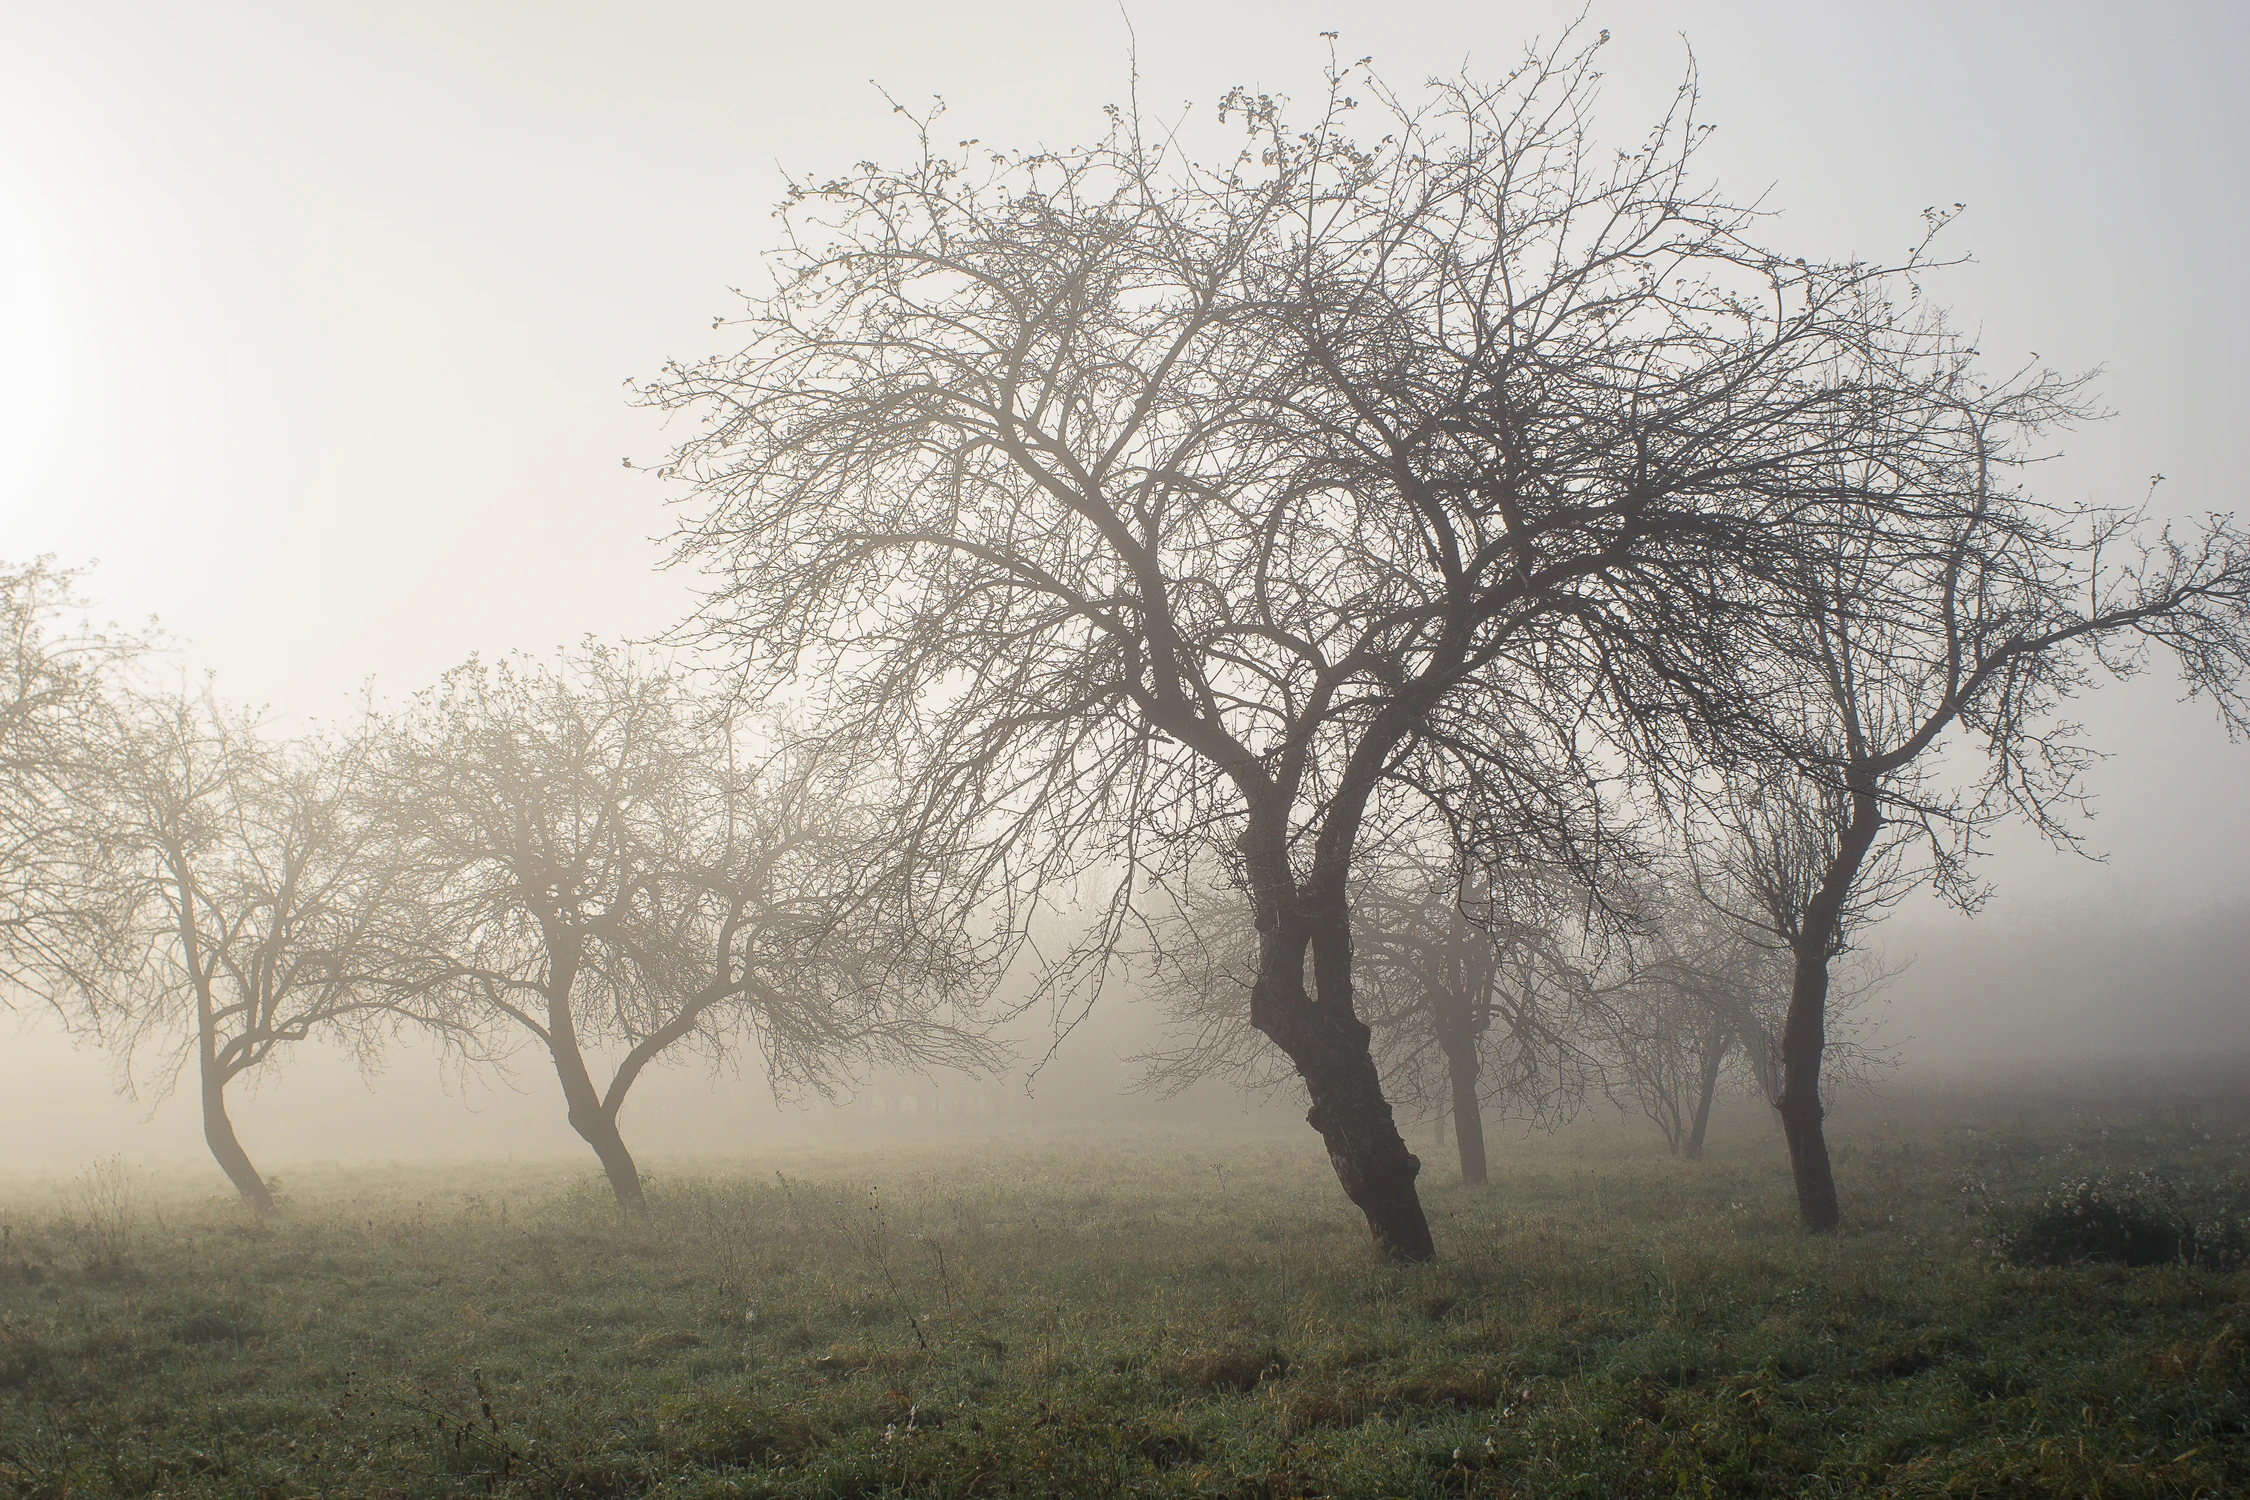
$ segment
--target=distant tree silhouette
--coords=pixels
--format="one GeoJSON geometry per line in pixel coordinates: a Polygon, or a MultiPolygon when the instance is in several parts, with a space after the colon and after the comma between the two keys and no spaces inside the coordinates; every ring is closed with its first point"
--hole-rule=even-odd
{"type": "Polygon", "coordinates": [[[535,1040],[554,1066],[572,1128],[595,1150],[621,1207],[646,1211],[640,1176],[619,1124],[628,1093],[650,1063],[684,1049],[715,1058],[741,1039],[755,1044],[776,1084],[827,1088],[859,1064],[980,1065],[993,1055],[966,1010],[989,977],[974,946],[922,907],[933,871],[898,859],[879,757],[786,739],[759,746],[689,674],[594,645],[549,665],[524,659],[459,667],[405,719],[386,757],[389,813],[414,880],[422,930],[401,948],[400,983],[443,994],[486,1026],[535,1040]],[[603,1047],[620,1051],[605,1085],[595,1079],[603,1047]]]}
{"type": "Polygon", "coordinates": [[[242,1197],[263,1212],[273,1208],[272,1194],[239,1139],[226,1106],[228,1086],[310,1039],[343,1045],[369,1066],[386,1037],[409,1025],[460,1041],[462,1029],[428,990],[386,982],[392,937],[404,922],[402,875],[370,817],[369,786],[376,735],[371,720],[340,733],[278,741],[249,714],[228,707],[205,690],[153,691],[125,684],[108,695],[103,719],[75,763],[69,790],[94,838],[105,898],[77,932],[77,1010],[129,1056],[153,1047],[171,1055],[166,1081],[192,1061],[207,1145],[242,1197]]]}
{"type": "MultiPolygon", "coordinates": [[[[1660,878],[1649,879],[1631,911],[1630,932],[1620,941],[1614,976],[1598,981],[1599,1003],[1591,1008],[1612,1087],[1657,1124],[1672,1154],[1699,1161],[1721,1081],[1733,1061],[1772,1104],[1779,1104],[1778,1038],[1790,984],[1786,951],[1706,898],[1685,870],[1659,865],[1660,878]]],[[[1847,1047],[1839,1055],[1856,1063],[1862,1055],[1847,1047]]]]}
{"type": "Polygon", "coordinates": [[[1695,797],[1714,832],[1699,857],[1724,872],[1741,916],[1791,952],[1794,974],[1780,1042],[1781,1113],[1804,1224],[1824,1232],[1840,1222],[1820,1100],[1832,967],[1871,917],[1927,882],[1968,908],[1981,897],[1967,860],[1996,820],[2017,815],[2065,843],[2088,750],[2061,709],[2101,676],[2130,676],[2166,655],[2233,731],[2250,727],[2250,547],[2229,517],[2155,531],[2139,508],[2051,507],[2022,483],[2045,435],[2087,415],[2083,381],[2033,369],[1995,383],[1978,372],[1974,349],[1910,294],[1895,307],[1873,286],[1860,288],[1866,336],[1838,351],[1835,385],[1853,396],[1826,409],[1833,466],[1804,480],[1821,502],[1776,523],[1794,563],[1782,574],[1752,662],[1763,687],[1749,699],[1764,757],[1736,761],[1695,797]],[[1982,756],[1975,772],[1939,771],[1936,751],[1951,740],[1982,756]]]}
{"type": "Polygon", "coordinates": [[[1587,995],[1586,896],[1561,873],[1518,866],[1501,886],[1490,872],[1423,846],[1395,845],[1371,852],[1354,911],[1357,954],[1383,1073],[1399,1097],[1440,1108],[1450,1116],[1463,1181],[1474,1184],[1488,1180],[1483,1109],[1490,1104],[1520,1117],[1553,1121],[1573,1111],[1597,1075],[1584,1030],[1587,995]]]}

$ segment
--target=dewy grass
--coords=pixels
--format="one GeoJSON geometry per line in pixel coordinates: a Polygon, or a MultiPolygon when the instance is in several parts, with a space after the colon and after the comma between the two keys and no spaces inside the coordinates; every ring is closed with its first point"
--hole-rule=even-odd
{"type": "Polygon", "coordinates": [[[1664,1157],[1640,1136],[1590,1130],[1505,1145],[1488,1188],[1452,1187],[1434,1154],[1425,1178],[1443,1259],[1430,1268],[1379,1267],[1308,1133],[954,1140],[653,1173],[649,1222],[621,1217],[599,1182],[511,1174],[298,1173],[275,1220],[140,1184],[131,1232],[52,1191],[10,1207],[0,1261],[0,1489],[29,1496],[1362,1496],[2028,1494],[2212,1496],[2250,1491],[2246,1274],[2189,1265],[2018,1267],[1995,1255],[1996,1217],[2090,1173],[2159,1169],[2181,1183],[2219,1180],[2242,1156],[2245,1122],[2159,1113],[1887,1123],[1866,1110],[1837,1122],[1848,1231],[1829,1241],[1798,1233],[1777,1138],[1750,1117],[1698,1167],[1664,1157]]]}

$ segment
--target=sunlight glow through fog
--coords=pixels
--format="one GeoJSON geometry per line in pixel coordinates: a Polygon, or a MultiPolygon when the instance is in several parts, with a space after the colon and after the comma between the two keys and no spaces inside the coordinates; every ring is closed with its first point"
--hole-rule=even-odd
{"type": "MultiPolygon", "coordinates": [[[[1112,4],[975,6],[161,5],[13,6],[0,21],[0,556],[103,560],[89,588],[103,618],[161,617],[186,665],[291,723],[341,712],[364,682],[396,701],[470,654],[667,629],[689,604],[694,579],[661,570],[665,488],[619,459],[653,460],[676,438],[627,402],[625,381],[715,346],[711,323],[756,276],[785,171],[820,173],[908,143],[869,78],[903,101],[948,98],[942,131],[1009,146],[1088,138],[1127,87],[1127,30],[1112,4]]],[[[1694,44],[1718,178],[1784,214],[1784,238],[1815,253],[1897,255],[1929,203],[1970,205],[1948,242],[1978,260],[1936,281],[1999,368],[2038,354],[2061,369],[2107,366],[2100,390],[2121,415],[2078,436],[2040,479],[2054,499],[2133,500],[2160,469],[2157,507],[2175,515],[2245,506],[2236,455],[2248,293],[2224,260],[2246,237],[2236,70],[2247,39],[2243,8],[1919,4],[1868,11],[1745,4],[1596,3],[1585,24],[1612,32],[1605,128],[1624,142],[1667,96],[1694,44]]],[[[2250,756],[2157,680],[2096,696],[2084,716],[2113,759],[2096,770],[2098,868],[2011,836],[1991,868],[2009,904],[2120,893],[2210,903],[2250,893],[2250,756]]],[[[1310,97],[1331,28],[1405,84],[1461,63],[1496,72],[1532,33],[1558,29],[1577,5],[1163,3],[1132,5],[1144,106],[1160,118],[1242,83],[1310,97]]],[[[37,1025],[6,1043],[0,1074],[36,1073],[62,1044],[37,1025]]],[[[426,1070],[398,1069],[384,1090],[434,1101],[426,1070]]],[[[1937,1012],[1904,1029],[1944,1037],[1937,1012]]]]}

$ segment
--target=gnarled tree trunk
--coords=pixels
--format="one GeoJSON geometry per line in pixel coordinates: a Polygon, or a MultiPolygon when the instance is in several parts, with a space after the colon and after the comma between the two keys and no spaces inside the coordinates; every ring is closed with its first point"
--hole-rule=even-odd
{"type": "Polygon", "coordinates": [[[1251,1022],[1289,1056],[1312,1097],[1307,1119],[1321,1137],[1342,1188],[1366,1218],[1379,1256],[1392,1262],[1417,1263],[1434,1259],[1434,1242],[1414,1183],[1422,1164],[1400,1134],[1371,1053],[1371,1030],[1353,1011],[1348,916],[1340,895],[1317,907],[1323,920],[1316,926],[1295,913],[1263,925],[1259,973],[1251,994],[1251,1022]],[[1305,954],[1311,950],[1317,997],[1304,984],[1305,954]]]}
{"type": "Polygon", "coordinates": [[[1306,1118],[1320,1135],[1341,1186],[1367,1220],[1378,1254],[1388,1262],[1417,1263],[1434,1259],[1434,1244],[1415,1184],[1421,1164],[1399,1133],[1368,1046],[1369,1029],[1354,1016],[1334,1017],[1318,1004],[1288,1030],[1294,1044],[1284,1044],[1304,1079],[1313,1101],[1306,1118]]]}

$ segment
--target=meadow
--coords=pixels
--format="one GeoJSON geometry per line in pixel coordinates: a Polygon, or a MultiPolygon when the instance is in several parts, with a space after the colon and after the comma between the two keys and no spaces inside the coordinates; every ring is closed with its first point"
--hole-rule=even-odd
{"type": "Polygon", "coordinates": [[[1777,1135],[1747,1106],[1725,1122],[1701,1164],[1664,1157],[1648,1130],[1609,1125],[1495,1139],[1493,1182],[1465,1189],[1434,1150],[1423,1175],[1442,1258],[1429,1268],[1382,1267],[1303,1127],[961,1134],[779,1150],[746,1161],[657,1163],[646,1222],[621,1217],[597,1179],[575,1167],[316,1169],[283,1176],[282,1210],[268,1219],[107,1163],[12,1199],[0,1230],[0,1488],[26,1496],[848,1496],[2219,1495],[2249,1493],[2250,1273],[2209,1264],[2020,1266],[1997,1254],[2000,1227],[2059,1183],[2153,1169],[2197,1192],[2226,1193],[2250,1143],[2250,1112],[2211,1099],[2091,1103],[1965,1091],[1850,1105],[1834,1121],[1847,1230],[1833,1239],[1800,1233],[1777,1135]]]}

